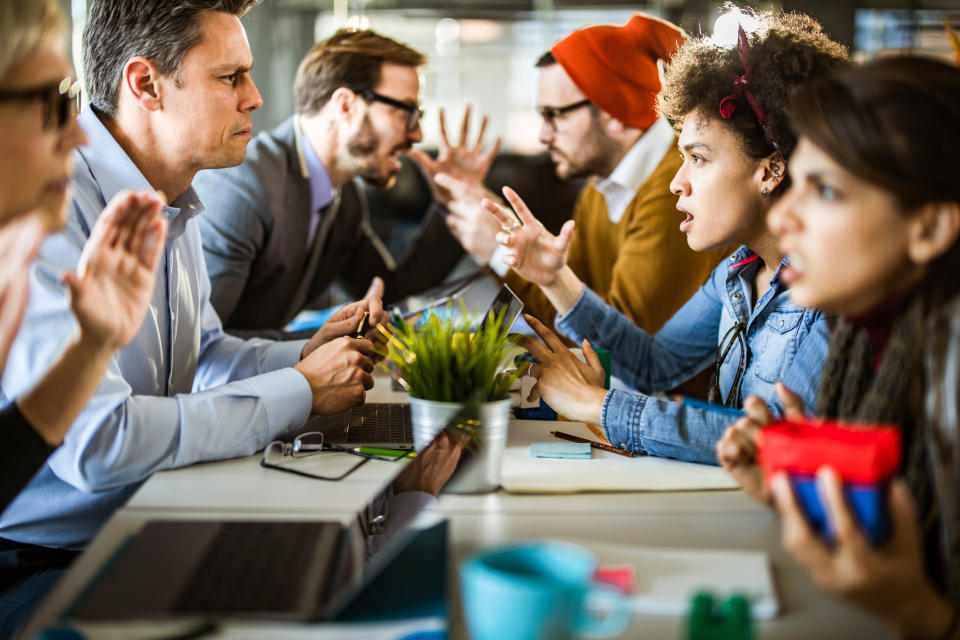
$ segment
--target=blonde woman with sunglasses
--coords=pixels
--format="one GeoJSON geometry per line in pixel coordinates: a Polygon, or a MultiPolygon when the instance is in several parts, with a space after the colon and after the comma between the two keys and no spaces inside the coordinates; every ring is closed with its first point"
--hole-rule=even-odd
{"type": "MultiPolygon", "coordinates": [[[[80,95],[65,54],[65,25],[56,0],[4,0],[0,5],[0,158],[0,373],[4,367],[29,297],[28,271],[42,238],[64,226],[72,167],[71,152],[86,141],[76,121],[80,95]]],[[[61,276],[70,293],[70,304],[78,327],[61,348],[45,376],[29,391],[16,398],[0,397],[5,407],[0,414],[0,510],[6,507],[66,436],[73,421],[94,392],[113,354],[134,336],[144,317],[166,231],[166,221],[160,216],[161,202],[154,195],[125,192],[111,202],[93,229],[77,270],[61,276]]],[[[0,638],[13,634],[37,602],[28,590],[15,592],[23,552],[15,559],[0,539],[0,638]]],[[[49,584],[59,573],[51,571],[45,579],[49,584]]]]}

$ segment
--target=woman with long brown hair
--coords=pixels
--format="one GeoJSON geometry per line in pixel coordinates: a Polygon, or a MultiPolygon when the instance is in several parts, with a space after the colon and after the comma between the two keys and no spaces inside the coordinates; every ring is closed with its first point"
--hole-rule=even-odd
{"type": "MultiPolygon", "coordinates": [[[[791,299],[804,306],[816,306],[843,316],[833,334],[817,400],[817,414],[852,422],[895,424],[902,429],[904,452],[901,476],[891,491],[893,539],[878,548],[870,547],[846,505],[841,480],[828,468],[818,475],[838,542],[829,547],[814,534],[801,513],[786,477],[776,476],[766,486],[752,456],[758,428],[772,418],[755,398],[744,405],[752,417],[738,421],[718,444],[718,458],[756,498],[773,501],[782,514],[784,545],[818,585],[867,609],[910,638],[960,638],[960,344],[960,69],[930,58],[902,57],[883,59],[818,79],[798,90],[790,114],[800,140],[788,166],[794,185],[768,217],[792,266],[783,276],[791,283],[791,299]]],[[[779,389],[789,411],[800,412],[799,404],[786,389],[779,389]]]]}

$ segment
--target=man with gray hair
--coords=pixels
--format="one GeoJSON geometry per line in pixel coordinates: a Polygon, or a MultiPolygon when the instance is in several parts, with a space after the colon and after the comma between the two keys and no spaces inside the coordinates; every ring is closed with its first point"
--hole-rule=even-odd
{"type": "Polygon", "coordinates": [[[385,322],[379,299],[364,300],[335,315],[309,342],[244,341],[225,334],[210,301],[199,232],[193,218],[204,208],[190,185],[197,170],[242,163],[251,133],[251,114],[262,102],[249,73],[254,62],[239,18],[258,0],[92,0],[84,33],[84,63],[92,107],[79,116],[90,143],[75,153],[74,198],[65,230],[45,242],[30,280],[30,298],[20,336],[12,348],[1,384],[4,398],[17,397],[39,379],[76,327],[59,273],[75,268],[86,240],[106,202],[124,187],[160,192],[169,229],[146,319],[131,343],[114,356],[93,398],[79,415],[65,441],[0,518],[0,548],[14,551],[21,561],[0,571],[0,616],[20,615],[42,596],[37,580],[47,589],[72,550],[82,549],[106,520],[153,472],[206,460],[249,455],[317,413],[333,413],[362,402],[372,383],[371,341],[350,337],[364,311],[385,322]]]}

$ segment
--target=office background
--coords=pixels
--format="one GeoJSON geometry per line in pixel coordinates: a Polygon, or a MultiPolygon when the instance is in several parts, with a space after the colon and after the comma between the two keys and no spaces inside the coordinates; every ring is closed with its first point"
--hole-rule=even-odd
{"type": "MultiPolygon", "coordinates": [[[[622,24],[638,9],[673,21],[691,33],[712,32],[722,5],[718,0],[656,0],[645,4],[630,0],[608,0],[598,3],[576,0],[264,0],[244,20],[256,61],[253,75],[266,103],[253,117],[256,131],[274,126],[293,112],[292,83],[298,62],[316,40],[325,38],[344,25],[373,28],[427,53],[429,60],[422,73],[422,99],[426,114],[423,126],[425,147],[436,148],[439,138],[437,110],[444,105],[450,117],[457,123],[463,107],[470,102],[491,118],[490,132],[504,137],[504,150],[520,155],[537,154],[542,148],[536,139],[541,122],[532,107],[536,97],[536,59],[560,37],[581,26],[601,23],[622,24]]],[[[737,2],[738,6],[800,10],[817,17],[833,37],[847,45],[859,58],[868,58],[886,51],[919,50],[945,56],[951,55],[942,20],[960,28],[960,0],[783,0],[775,2],[737,2]]],[[[88,0],[61,0],[74,25],[74,50],[75,55],[88,0]]]]}

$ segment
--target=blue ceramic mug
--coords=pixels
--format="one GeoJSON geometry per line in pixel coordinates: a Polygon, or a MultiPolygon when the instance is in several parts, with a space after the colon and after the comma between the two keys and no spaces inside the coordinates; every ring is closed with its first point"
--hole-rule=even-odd
{"type": "Polygon", "coordinates": [[[561,640],[577,636],[610,637],[622,633],[630,618],[626,597],[612,587],[594,581],[593,577],[597,564],[593,555],[582,547],[567,543],[551,541],[530,541],[481,551],[464,561],[460,567],[461,593],[467,627],[473,640],[533,640],[540,639],[561,640]],[[590,610],[595,608],[606,613],[603,617],[592,615],[590,610]]]}

